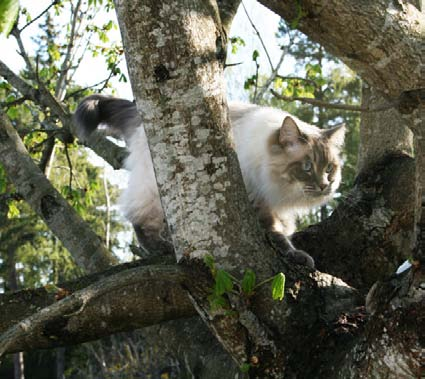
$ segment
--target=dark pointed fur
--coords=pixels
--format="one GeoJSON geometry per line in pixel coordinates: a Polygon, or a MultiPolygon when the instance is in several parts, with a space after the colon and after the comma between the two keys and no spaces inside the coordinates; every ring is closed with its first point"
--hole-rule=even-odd
{"type": "Polygon", "coordinates": [[[104,124],[108,126],[108,133],[118,137],[122,137],[128,139],[136,128],[141,125],[141,119],[137,111],[135,103],[127,100],[96,94],[87,97],[80,103],[74,115],[74,122],[77,134],[82,140],[87,140],[92,133],[96,130],[99,125],[104,124]]]}

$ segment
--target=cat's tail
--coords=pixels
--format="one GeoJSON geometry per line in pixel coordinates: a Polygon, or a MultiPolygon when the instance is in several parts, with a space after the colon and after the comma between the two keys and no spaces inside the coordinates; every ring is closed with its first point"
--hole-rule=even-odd
{"type": "Polygon", "coordinates": [[[103,95],[95,94],[85,98],[78,106],[73,116],[74,123],[76,128],[76,132],[79,138],[86,141],[90,135],[101,125],[105,126],[107,133],[121,138],[128,139],[134,131],[141,123],[141,119],[137,111],[135,103],[127,100],[103,95]]]}

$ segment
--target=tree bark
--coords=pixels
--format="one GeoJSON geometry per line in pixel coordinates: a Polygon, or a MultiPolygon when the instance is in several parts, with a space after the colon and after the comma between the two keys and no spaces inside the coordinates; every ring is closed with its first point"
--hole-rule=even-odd
{"type": "Polygon", "coordinates": [[[12,294],[0,295],[0,304],[3,311],[0,320],[0,356],[6,353],[68,345],[93,340],[112,333],[131,330],[163,321],[193,315],[194,310],[181,287],[186,275],[181,270],[173,266],[151,266],[128,269],[116,274],[108,275],[80,290],[73,292],[72,288],[78,287],[79,282],[49,291],[45,288],[34,290],[27,290],[12,294]],[[36,309],[35,304],[41,307],[36,309]]]}
{"type": "MultiPolygon", "coordinates": [[[[403,115],[398,112],[395,108],[385,111],[362,114],[360,133],[360,141],[358,167],[359,172],[371,165],[375,164],[386,156],[393,154],[405,154],[413,157],[414,144],[413,139],[413,134],[409,127],[408,119],[409,115],[403,115]]],[[[385,99],[374,89],[364,84],[362,94],[362,106],[367,106],[374,107],[385,102],[385,99]]]]}

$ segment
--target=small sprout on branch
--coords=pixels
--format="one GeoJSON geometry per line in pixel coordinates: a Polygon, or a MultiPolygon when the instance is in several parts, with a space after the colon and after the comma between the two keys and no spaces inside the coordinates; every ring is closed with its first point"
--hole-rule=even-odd
{"type": "Polygon", "coordinates": [[[251,364],[246,362],[242,364],[239,368],[242,373],[246,373],[250,370],[251,366],[251,364]]]}
{"type": "MultiPolygon", "coordinates": [[[[245,270],[242,280],[236,278],[226,271],[222,269],[217,269],[215,263],[214,258],[210,255],[206,255],[204,258],[204,263],[210,270],[215,282],[211,295],[207,296],[212,310],[218,311],[216,310],[225,309],[230,310],[231,307],[224,295],[231,293],[241,296],[249,297],[253,295],[256,289],[269,282],[272,281],[272,299],[281,301],[284,297],[285,283],[285,275],[280,273],[261,282],[256,285],[256,275],[254,271],[250,269],[245,270]]],[[[234,311],[230,311],[225,315],[233,315],[234,311]]]]}
{"type": "Polygon", "coordinates": [[[272,282],[272,294],[273,300],[283,300],[284,296],[285,282],[286,276],[282,273],[278,273],[280,274],[275,275],[272,282]]]}

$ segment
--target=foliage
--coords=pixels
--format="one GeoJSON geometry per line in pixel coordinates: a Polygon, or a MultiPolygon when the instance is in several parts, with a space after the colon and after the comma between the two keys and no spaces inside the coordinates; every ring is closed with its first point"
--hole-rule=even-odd
{"type": "MultiPolygon", "coordinates": [[[[214,280],[214,285],[208,298],[212,311],[229,310],[231,309],[230,305],[226,296],[232,293],[238,296],[251,297],[255,292],[255,290],[267,283],[272,281],[271,288],[271,292],[273,300],[283,300],[285,287],[285,275],[280,273],[257,284],[256,281],[256,275],[254,271],[248,268],[244,272],[242,279],[241,281],[226,271],[222,269],[217,268],[214,259],[211,255],[206,255],[204,258],[205,265],[209,268],[214,280]]],[[[231,313],[227,312],[226,314],[230,315],[231,313]]]]}
{"type": "Polygon", "coordinates": [[[9,35],[17,18],[19,10],[19,0],[0,0],[0,33],[4,33],[5,35],[9,35]]]}
{"type": "MultiPolygon", "coordinates": [[[[62,124],[50,112],[27,100],[6,81],[0,79],[0,101],[18,132],[30,154],[58,190],[90,225],[98,235],[105,235],[106,223],[111,225],[111,247],[113,251],[119,246],[117,234],[124,229],[112,211],[111,220],[107,219],[104,203],[106,189],[103,183],[101,169],[90,164],[88,158],[88,153],[76,143],[65,143],[58,139],[62,130],[62,124]]],[[[112,21],[108,21],[102,26],[91,28],[90,23],[103,1],[91,3],[85,8],[77,1],[61,1],[54,4],[41,16],[40,32],[32,37],[35,47],[33,54],[27,53],[29,65],[19,74],[27,81],[36,86],[42,85],[56,97],[65,100],[67,106],[72,109],[80,98],[88,94],[91,90],[79,87],[72,78],[87,50],[81,49],[94,34],[107,41],[107,34],[114,26],[112,21]],[[76,24],[74,32],[71,23],[62,25],[64,18],[57,16],[65,12],[76,24]],[[69,50],[69,42],[75,47],[74,51],[69,50]],[[86,33],[78,33],[79,28],[85,29],[86,33]]],[[[1,266],[0,273],[5,289],[9,288],[6,279],[12,263],[15,265],[18,284],[23,287],[32,287],[65,280],[80,275],[69,254],[59,241],[44,224],[20,198],[8,181],[3,168],[0,166],[0,208],[5,210],[5,220],[0,223],[0,242],[2,246],[0,258],[5,264],[1,266]]],[[[106,54],[107,63],[112,75],[124,75],[119,71],[113,69],[122,54],[122,48],[116,46],[109,48],[92,45],[90,52],[106,54]]],[[[108,191],[112,202],[116,201],[118,190],[109,184],[108,191]]],[[[21,8],[20,13],[28,24],[33,18],[25,8],[21,8]]],[[[110,10],[112,2],[108,1],[107,6],[110,10]]],[[[110,84],[104,82],[103,87],[110,84]]]]}

